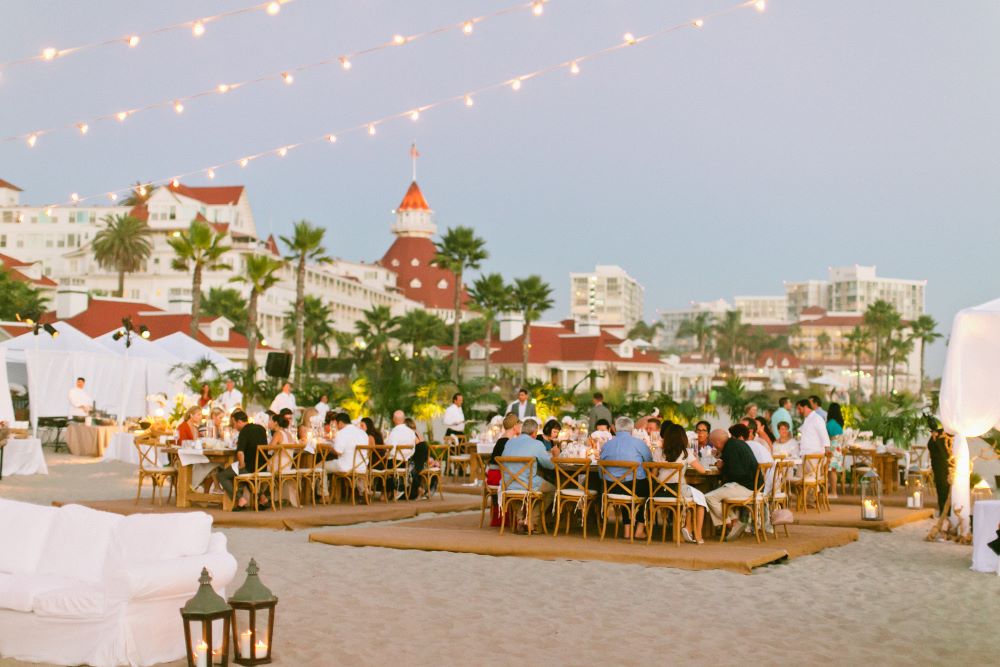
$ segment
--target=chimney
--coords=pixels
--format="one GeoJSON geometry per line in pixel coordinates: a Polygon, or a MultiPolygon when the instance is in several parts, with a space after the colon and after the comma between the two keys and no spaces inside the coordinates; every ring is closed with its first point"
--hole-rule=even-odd
{"type": "Polygon", "coordinates": [[[56,295],[56,315],[59,320],[69,319],[87,310],[89,303],[89,298],[85,280],[79,278],[65,278],[60,280],[56,295]]]}
{"type": "Polygon", "coordinates": [[[500,342],[507,342],[515,339],[521,336],[524,332],[524,318],[522,313],[516,312],[505,312],[500,315],[499,323],[500,327],[500,342]]]}
{"type": "Polygon", "coordinates": [[[579,316],[574,321],[574,333],[578,335],[589,336],[598,336],[600,333],[600,327],[598,321],[586,316],[579,316]]]}

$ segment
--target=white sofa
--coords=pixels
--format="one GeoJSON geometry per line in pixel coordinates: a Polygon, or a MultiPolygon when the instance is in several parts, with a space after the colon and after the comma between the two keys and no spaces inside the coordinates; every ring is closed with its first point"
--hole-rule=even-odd
{"type": "Polygon", "coordinates": [[[88,665],[106,667],[122,665],[145,666],[180,659],[185,653],[180,607],[195,593],[202,567],[207,567],[213,578],[213,586],[221,595],[236,573],[237,561],[227,552],[225,535],[211,532],[212,518],[203,512],[122,516],[75,505],[55,508],[0,499],[0,657],[65,665],[88,665]]]}

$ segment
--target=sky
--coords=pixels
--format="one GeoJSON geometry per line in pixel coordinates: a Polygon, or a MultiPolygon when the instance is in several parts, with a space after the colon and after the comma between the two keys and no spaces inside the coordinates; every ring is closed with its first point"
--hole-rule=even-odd
{"type": "MultiPolygon", "coordinates": [[[[276,157],[183,180],[190,185],[245,184],[260,233],[285,233],[300,218],[325,226],[330,254],[352,260],[377,261],[391,242],[392,213],[410,181],[409,143],[419,147],[418,180],[441,229],[466,224],[487,240],[490,257],[482,268],[513,278],[538,273],[554,287],[556,304],[549,318],[568,314],[569,273],[618,263],[645,286],[645,314],[736,294],[782,294],[782,281],[825,278],[828,266],[876,265],[880,276],[927,279],[927,308],[947,335],[956,310],[1000,297],[996,262],[1000,225],[1000,3],[993,0],[944,2],[915,0],[769,0],[766,12],[738,11],[583,64],[575,77],[564,70],[477,97],[474,107],[453,104],[380,126],[376,135],[342,134],[336,144],[313,144],[276,157]]],[[[22,202],[38,205],[122,188],[137,180],[164,179],[389,116],[621,43],[625,33],[646,34],[736,5],[735,1],[551,0],[538,18],[525,10],[483,21],[469,37],[453,31],[356,58],[350,72],[333,65],[300,72],[291,86],[276,81],[189,102],[182,115],[161,108],[118,122],[95,123],[86,136],[65,132],[42,136],[31,150],[22,142],[0,143],[0,177],[23,188],[22,202]]],[[[514,5],[514,0],[295,0],[273,18],[259,12],[212,23],[198,40],[185,30],[145,37],[135,50],[121,44],[0,71],[0,136],[71,123],[332,57],[514,5]]],[[[0,0],[0,61],[144,31],[252,4],[252,0],[154,2],[147,0],[0,0]]],[[[943,341],[928,351],[928,372],[939,375],[945,350],[943,341]]]]}

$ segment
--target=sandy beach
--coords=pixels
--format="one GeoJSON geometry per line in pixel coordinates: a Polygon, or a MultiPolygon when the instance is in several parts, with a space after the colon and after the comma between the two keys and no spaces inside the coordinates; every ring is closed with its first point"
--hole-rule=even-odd
{"type": "MultiPolygon", "coordinates": [[[[912,665],[987,663],[996,651],[995,619],[1000,615],[1000,578],[969,571],[970,548],[923,542],[927,521],[884,533],[862,531],[858,542],[743,575],[720,571],[695,572],[608,563],[536,560],[370,548],[336,547],[308,543],[308,531],[225,529],[231,551],[243,567],[252,555],[261,565],[261,576],[280,598],[276,636],[277,665],[372,665],[403,661],[411,665],[614,664],[786,664],[790,663],[912,665]]],[[[133,497],[135,490],[132,466],[47,453],[50,476],[6,477],[0,484],[1,497],[37,502],[133,497]]],[[[1,665],[29,664],[1,659],[1,665]]]]}

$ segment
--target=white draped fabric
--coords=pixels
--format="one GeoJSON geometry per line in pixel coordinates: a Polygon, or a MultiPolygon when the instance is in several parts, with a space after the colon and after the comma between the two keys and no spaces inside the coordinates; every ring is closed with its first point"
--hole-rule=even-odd
{"type": "Polygon", "coordinates": [[[10,424],[14,421],[13,405],[11,395],[7,371],[6,354],[6,349],[0,346],[0,421],[10,424]]]}
{"type": "Polygon", "coordinates": [[[976,503],[974,510],[974,525],[976,529],[973,542],[972,570],[981,572],[994,573],[1000,574],[1000,557],[989,548],[988,543],[997,538],[1000,521],[1000,500],[981,500],[976,503]]]}
{"type": "Polygon", "coordinates": [[[951,494],[953,513],[960,524],[962,533],[967,535],[969,528],[970,492],[969,484],[970,466],[968,438],[983,435],[1000,422],[1000,299],[962,310],[954,317],[940,391],[940,417],[945,430],[954,435],[955,480],[951,494]]]}
{"type": "Polygon", "coordinates": [[[40,440],[36,438],[29,438],[23,439],[9,438],[4,450],[3,461],[3,476],[14,475],[20,475],[49,474],[43,453],[40,440]]]}
{"type": "MultiPolygon", "coordinates": [[[[169,397],[183,391],[185,387],[179,372],[174,372],[173,368],[185,360],[174,355],[167,350],[139,336],[133,336],[130,347],[126,349],[124,339],[116,341],[113,338],[115,330],[93,339],[114,354],[126,357],[130,364],[138,362],[145,369],[145,378],[143,395],[156,394],[163,394],[169,397]]],[[[129,412],[130,417],[146,413],[142,412],[135,413],[129,412]]]]}
{"type": "Polygon", "coordinates": [[[176,332],[167,336],[155,340],[154,344],[171,354],[189,363],[208,357],[222,373],[239,367],[236,364],[212,349],[187,335],[181,332],[176,332]]]}

